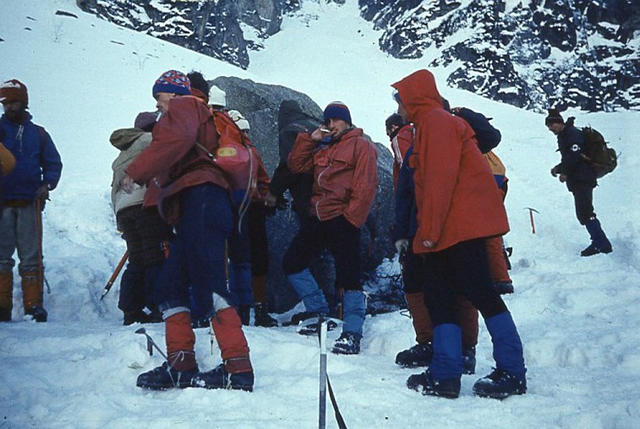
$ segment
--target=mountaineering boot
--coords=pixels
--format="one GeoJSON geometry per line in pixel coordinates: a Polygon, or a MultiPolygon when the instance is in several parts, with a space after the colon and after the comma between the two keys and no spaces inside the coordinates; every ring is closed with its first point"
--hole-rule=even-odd
{"type": "Polygon", "coordinates": [[[192,386],[192,381],[198,374],[198,368],[195,359],[195,352],[181,351],[168,355],[169,359],[172,363],[164,362],[161,366],[157,367],[150,371],[140,374],[137,379],[136,385],[141,388],[153,390],[165,390],[171,388],[184,388],[192,386]]]}
{"type": "Polygon", "coordinates": [[[34,306],[30,308],[25,312],[25,315],[30,316],[32,317],[34,321],[39,322],[46,322],[48,317],[48,313],[47,312],[43,307],[38,306],[34,306]]]}
{"type": "Polygon", "coordinates": [[[427,342],[422,344],[417,344],[406,350],[399,352],[396,357],[395,362],[398,365],[404,368],[413,368],[427,366],[430,364],[433,352],[433,348],[431,342],[427,342]]]}
{"type": "Polygon", "coordinates": [[[254,310],[255,314],[254,321],[255,326],[266,327],[278,327],[278,321],[269,315],[267,303],[257,302],[254,305],[254,310]]]}
{"type": "Polygon", "coordinates": [[[219,311],[211,318],[211,325],[220,350],[223,363],[210,371],[199,373],[193,381],[192,386],[210,389],[238,389],[252,392],[254,380],[254,375],[249,355],[249,347],[242,329],[241,321],[235,309],[230,306],[219,311]]]}
{"type": "Polygon", "coordinates": [[[329,307],[325,297],[308,268],[300,272],[288,275],[287,278],[299,297],[303,302],[307,311],[324,314],[329,314],[329,307]]]}
{"type": "Polygon", "coordinates": [[[413,374],[408,378],[406,383],[408,388],[419,392],[424,395],[435,396],[439,396],[454,399],[459,396],[461,385],[459,377],[446,379],[435,380],[429,369],[424,372],[419,374],[413,374]]]}
{"type": "Polygon", "coordinates": [[[11,321],[12,306],[13,280],[13,275],[12,271],[0,271],[0,321],[11,321]]]}
{"type": "Polygon", "coordinates": [[[335,342],[333,347],[332,352],[336,354],[344,354],[348,355],[359,354],[360,350],[360,345],[361,335],[355,333],[349,332],[343,332],[340,336],[335,342]]]}
{"type": "Polygon", "coordinates": [[[516,328],[510,313],[507,311],[484,320],[493,342],[493,356],[496,362],[496,368],[491,374],[478,380],[474,385],[473,391],[478,396],[502,399],[515,394],[524,394],[526,390],[526,369],[524,363],[522,344],[516,328]]]}
{"type": "Polygon", "coordinates": [[[324,315],[318,315],[317,314],[318,320],[311,321],[298,328],[297,332],[301,335],[310,336],[317,335],[319,331],[319,322],[320,316],[322,316],[326,322],[327,333],[334,330],[339,326],[337,322],[333,320],[324,318],[324,315]]]}
{"type": "Polygon", "coordinates": [[[37,271],[21,273],[22,280],[23,303],[25,315],[32,316],[36,322],[47,322],[47,313],[42,304],[43,300],[43,287],[41,277],[37,271]]]}
{"type": "Polygon", "coordinates": [[[488,375],[480,379],[474,384],[473,389],[474,394],[481,397],[487,397],[497,399],[503,399],[512,395],[521,395],[526,393],[526,379],[517,377],[501,369],[494,369],[494,371],[488,375]]]}
{"type": "Polygon", "coordinates": [[[253,391],[254,376],[248,356],[245,358],[237,358],[235,361],[229,360],[224,363],[219,365],[210,371],[198,373],[192,380],[192,387],[199,387],[209,389],[228,389],[249,391],[253,391]],[[234,372],[229,372],[231,367],[234,367],[234,372]]]}
{"type": "Polygon", "coordinates": [[[592,242],[590,245],[581,252],[581,256],[586,257],[601,253],[609,254],[612,250],[612,246],[601,227],[599,220],[595,217],[590,218],[585,225],[590,235],[592,242]]]}
{"type": "Polygon", "coordinates": [[[165,313],[165,331],[168,361],[150,371],[139,375],[136,384],[139,387],[154,390],[163,390],[171,388],[186,388],[192,385],[191,379],[198,374],[198,368],[195,358],[194,348],[195,342],[195,336],[191,328],[191,319],[189,311],[179,311],[182,309],[167,309],[165,313]]]}
{"type": "Polygon", "coordinates": [[[471,347],[467,348],[463,348],[462,354],[463,370],[463,374],[475,374],[476,358],[475,347],[471,347]]]}

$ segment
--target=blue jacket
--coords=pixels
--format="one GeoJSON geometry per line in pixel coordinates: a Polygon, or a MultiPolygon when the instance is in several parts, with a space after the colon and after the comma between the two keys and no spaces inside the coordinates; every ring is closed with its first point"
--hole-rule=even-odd
{"type": "Polygon", "coordinates": [[[26,117],[20,125],[11,121],[3,115],[0,119],[0,127],[4,132],[3,144],[10,150],[16,159],[16,165],[14,171],[2,179],[2,188],[5,200],[33,200],[37,189],[43,184],[48,185],[49,189],[54,189],[60,178],[62,166],[60,156],[48,133],[41,127],[31,122],[31,115],[26,112],[26,117]]]}
{"type": "Polygon", "coordinates": [[[413,152],[413,144],[407,151],[403,160],[398,176],[397,188],[395,198],[395,218],[394,241],[401,239],[411,239],[415,236],[417,229],[417,209],[415,197],[414,170],[409,167],[409,161],[413,152]]]}

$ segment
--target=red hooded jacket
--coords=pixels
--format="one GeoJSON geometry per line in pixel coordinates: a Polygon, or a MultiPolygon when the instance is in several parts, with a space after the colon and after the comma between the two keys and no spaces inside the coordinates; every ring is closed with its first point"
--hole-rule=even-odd
{"type": "Polygon", "coordinates": [[[311,211],[319,220],[324,221],[343,215],[353,225],[359,228],[365,223],[377,191],[377,149],[368,139],[364,138],[362,128],[349,129],[337,142],[318,148],[318,142],[312,141],[308,133],[299,133],[288,158],[289,169],[294,173],[313,173],[314,177],[311,211]]]}
{"type": "Polygon", "coordinates": [[[198,148],[195,144],[196,140],[211,153],[215,153],[218,146],[218,136],[208,108],[200,99],[192,96],[182,96],[171,99],[168,111],[153,128],[151,143],[129,166],[125,171],[136,183],[149,185],[144,204],[148,206],[157,203],[160,211],[171,225],[177,221],[179,211],[178,198],[172,198],[183,189],[205,183],[212,183],[228,190],[228,185],[221,170],[210,161],[204,150],[198,148]]]}
{"type": "Polygon", "coordinates": [[[413,242],[414,253],[438,252],[466,240],[506,234],[509,229],[505,210],[491,171],[479,149],[472,129],[463,119],[455,117],[443,109],[433,76],[428,70],[419,70],[392,85],[398,92],[410,120],[416,128],[413,156],[410,161],[411,167],[415,169],[414,176],[417,209],[418,229],[413,242]],[[435,243],[429,248],[425,241],[435,243]]]}

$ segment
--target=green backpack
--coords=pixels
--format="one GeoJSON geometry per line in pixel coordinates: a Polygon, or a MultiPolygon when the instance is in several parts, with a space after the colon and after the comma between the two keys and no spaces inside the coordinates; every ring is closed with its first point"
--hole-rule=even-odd
{"type": "Polygon", "coordinates": [[[583,149],[583,156],[596,172],[598,179],[613,171],[617,166],[617,160],[618,156],[616,152],[613,148],[609,148],[603,136],[596,130],[590,127],[584,127],[582,130],[585,140],[585,146],[583,149]]]}

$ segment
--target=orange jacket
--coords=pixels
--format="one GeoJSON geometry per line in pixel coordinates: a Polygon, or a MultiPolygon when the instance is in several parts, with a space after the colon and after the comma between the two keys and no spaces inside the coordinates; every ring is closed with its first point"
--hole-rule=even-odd
{"type": "Polygon", "coordinates": [[[359,228],[365,223],[377,191],[377,149],[368,139],[364,138],[362,129],[354,128],[349,130],[336,142],[324,146],[312,140],[308,133],[299,133],[288,158],[289,169],[294,173],[314,173],[313,192],[311,203],[311,214],[317,216],[319,220],[324,221],[343,215],[350,223],[359,228]]]}
{"type": "Polygon", "coordinates": [[[413,143],[414,133],[414,129],[412,124],[407,124],[401,128],[391,142],[392,151],[394,156],[393,173],[393,177],[394,191],[397,190],[397,183],[400,167],[401,167],[406,153],[413,143]]]}
{"type": "Polygon", "coordinates": [[[396,88],[408,114],[408,118],[417,129],[410,165],[414,170],[418,228],[413,244],[414,253],[436,252],[468,240],[505,234],[509,229],[506,214],[501,197],[488,164],[478,148],[473,129],[462,119],[456,117],[445,111],[432,74],[426,70],[420,70],[391,85],[396,88]],[[429,248],[424,241],[435,243],[429,248]]]}

